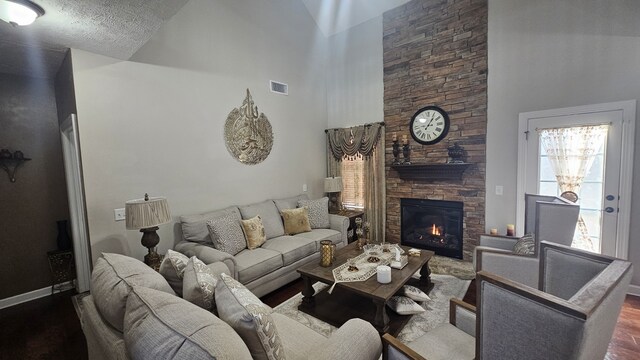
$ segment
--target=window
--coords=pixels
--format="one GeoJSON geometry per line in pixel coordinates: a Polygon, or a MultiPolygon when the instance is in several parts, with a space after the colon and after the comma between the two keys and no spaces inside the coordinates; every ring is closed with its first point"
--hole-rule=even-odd
{"type": "Polygon", "coordinates": [[[341,167],[343,183],[342,200],[343,206],[347,208],[355,208],[360,209],[364,208],[364,160],[360,155],[354,159],[343,158],[341,162],[341,167]]]}

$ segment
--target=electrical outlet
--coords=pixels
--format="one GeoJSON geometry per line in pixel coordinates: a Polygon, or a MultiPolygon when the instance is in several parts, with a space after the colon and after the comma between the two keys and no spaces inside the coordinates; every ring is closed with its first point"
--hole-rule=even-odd
{"type": "Polygon", "coordinates": [[[307,192],[307,184],[303,184],[302,186],[302,190],[303,192],[307,192]]]}
{"type": "Polygon", "coordinates": [[[501,195],[499,196],[503,195],[503,186],[501,185],[497,185],[495,188],[495,194],[497,195],[501,195]]]}
{"type": "Polygon", "coordinates": [[[125,220],[125,209],[123,208],[119,208],[121,209],[114,209],[114,215],[115,221],[121,221],[125,220]]]}

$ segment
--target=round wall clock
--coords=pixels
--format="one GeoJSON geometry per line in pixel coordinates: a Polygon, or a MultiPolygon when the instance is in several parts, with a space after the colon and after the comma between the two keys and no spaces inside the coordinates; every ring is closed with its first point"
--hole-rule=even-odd
{"type": "Polygon", "coordinates": [[[431,145],[439,142],[447,135],[450,125],[450,120],[447,113],[442,109],[436,106],[427,106],[417,111],[412,117],[409,128],[411,136],[419,143],[425,145],[431,145]]]}

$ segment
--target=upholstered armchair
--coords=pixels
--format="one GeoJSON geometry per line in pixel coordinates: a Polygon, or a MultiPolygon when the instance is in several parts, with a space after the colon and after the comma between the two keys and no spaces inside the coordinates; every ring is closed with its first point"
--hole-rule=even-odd
{"type": "MultiPolygon", "coordinates": [[[[478,272],[476,280],[478,289],[474,337],[469,336],[469,320],[460,321],[454,317],[453,324],[442,325],[408,344],[399,344],[395,338],[387,334],[383,337],[383,357],[390,360],[407,359],[485,359],[489,360],[514,359],[524,360],[543,359],[552,360],[603,359],[605,355],[623,303],[631,276],[632,263],[548,242],[542,242],[540,246],[539,277],[539,286],[534,288],[485,271],[478,272]],[[474,353],[469,354],[466,349],[474,348],[474,353]]],[[[450,313],[458,313],[453,306],[450,313]]]]}
{"type": "Polygon", "coordinates": [[[534,233],[535,249],[533,254],[514,254],[514,247],[519,238],[508,236],[481,235],[479,244],[474,253],[474,262],[476,271],[484,270],[532,287],[536,287],[538,283],[539,243],[544,240],[567,246],[571,245],[579,215],[580,209],[578,205],[560,197],[529,194],[525,194],[525,226],[524,230],[525,234],[534,233]]]}

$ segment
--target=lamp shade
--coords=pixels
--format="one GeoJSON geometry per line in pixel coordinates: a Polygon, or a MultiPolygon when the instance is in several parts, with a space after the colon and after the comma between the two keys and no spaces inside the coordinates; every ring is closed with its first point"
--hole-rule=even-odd
{"type": "Polygon", "coordinates": [[[126,228],[129,230],[134,230],[154,227],[171,222],[171,216],[166,198],[160,197],[152,197],[154,198],[130,200],[125,203],[126,228]]]}
{"type": "Polygon", "coordinates": [[[343,189],[342,177],[329,177],[324,179],[324,191],[327,193],[341,192],[343,189]]]}

